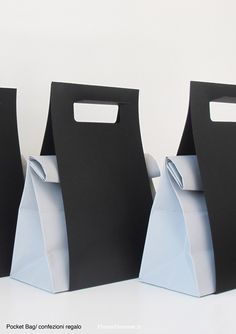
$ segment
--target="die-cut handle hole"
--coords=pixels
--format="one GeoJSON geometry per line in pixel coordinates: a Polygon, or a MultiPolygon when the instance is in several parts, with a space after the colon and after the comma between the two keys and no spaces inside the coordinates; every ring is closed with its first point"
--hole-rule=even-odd
{"type": "Polygon", "coordinates": [[[117,122],[118,116],[118,111],[119,107],[118,104],[97,103],[77,102],[73,104],[74,114],[74,119],[76,122],[97,123],[105,123],[114,124],[117,122]]]}
{"type": "Polygon", "coordinates": [[[212,101],[209,103],[210,111],[210,117],[211,121],[216,122],[236,122],[236,98],[230,97],[222,97],[222,98],[212,101]]]}

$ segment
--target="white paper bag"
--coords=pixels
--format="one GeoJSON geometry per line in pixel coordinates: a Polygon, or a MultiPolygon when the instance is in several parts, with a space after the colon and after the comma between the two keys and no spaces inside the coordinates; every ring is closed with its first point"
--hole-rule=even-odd
{"type": "Polygon", "coordinates": [[[211,236],[208,214],[206,206],[198,164],[196,156],[176,156],[167,158],[165,164],[151,212],[140,273],[140,280],[144,282],[195,296],[203,296],[215,292],[215,270],[211,236]]]}
{"type": "MultiPolygon", "coordinates": [[[[66,224],[64,212],[64,208],[56,160],[56,156],[39,156],[35,157],[30,157],[27,165],[25,185],[19,210],[16,233],[11,272],[10,277],[53,293],[65,291],[69,290],[69,261],[67,237],[66,224]]],[[[159,176],[159,168],[154,158],[150,155],[145,155],[149,178],[159,176]]],[[[152,181],[150,180],[153,189],[152,181]]]]}
{"type": "Polygon", "coordinates": [[[30,157],[27,167],[25,185],[19,210],[12,264],[11,273],[11,277],[37,287],[54,293],[61,291],[65,291],[69,289],[69,278],[67,237],[63,201],[58,176],[56,156],[40,156],[38,157],[30,157]]]}

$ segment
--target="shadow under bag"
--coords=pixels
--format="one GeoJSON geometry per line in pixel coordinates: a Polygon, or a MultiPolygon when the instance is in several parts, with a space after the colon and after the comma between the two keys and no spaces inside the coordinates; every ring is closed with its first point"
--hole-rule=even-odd
{"type": "Polygon", "coordinates": [[[74,290],[137,277],[139,270],[149,215],[152,203],[152,198],[142,145],[140,133],[138,113],[138,90],[60,83],[52,83],[49,114],[41,155],[56,155],[65,213],[68,242],[70,290],[74,290]],[[75,121],[73,111],[73,104],[79,102],[102,104],[117,104],[119,108],[115,124],[79,122],[75,121]]]}
{"type": "Polygon", "coordinates": [[[9,275],[10,271],[14,241],[17,217],[18,209],[23,187],[23,176],[17,130],[16,109],[16,89],[6,88],[0,88],[0,152],[1,156],[0,179],[0,240],[0,277],[9,275]]]}

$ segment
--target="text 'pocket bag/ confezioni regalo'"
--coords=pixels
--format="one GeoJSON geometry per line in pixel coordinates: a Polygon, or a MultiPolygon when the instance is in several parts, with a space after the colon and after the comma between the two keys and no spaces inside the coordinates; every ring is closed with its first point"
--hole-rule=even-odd
{"type": "Polygon", "coordinates": [[[23,188],[23,175],[18,137],[16,111],[16,89],[10,88],[0,88],[0,150],[1,156],[0,179],[0,231],[0,277],[8,276],[10,272],[12,257],[16,226],[18,209],[23,188]]]}
{"type": "Polygon", "coordinates": [[[235,176],[236,164],[236,155],[233,148],[236,137],[236,124],[228,119],[213,118],[210,112],[211,103],[223,104],[236,102],[236,86],[232,85],[197,82],[191,82],[189,111],[182,139],[176,157],[167,157],[151,212],[140,273],[140,280],[147,283],[196,296],[200,296],[227,291],[236,287],[236,207],[234,203],[236,196],[236,180],[235,176]]]}
{"type": "Polygon", "coordinates": [[[140,133],[138,114],[138,90],[62,83],[52,83],[49,114],[41,156],[29,158],[25,186],[19,211],[11,274],[11,277],[51,292],[80,289],[133,278],[138,276],[152,201],[152,196],[147,167],[151,176],[159,176],[158,167],[152,157],[148,155],[145,162],[140,133]],[[113,123],[83,121],[76,121],[74,117],[74,105],[78,103],[102,105],[118,105],[118,113],[113,123]]]}

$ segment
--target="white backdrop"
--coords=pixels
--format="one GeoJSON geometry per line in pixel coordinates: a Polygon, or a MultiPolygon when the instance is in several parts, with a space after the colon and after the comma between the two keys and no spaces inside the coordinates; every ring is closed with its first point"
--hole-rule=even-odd
{"type": "MultiPolygon", "coordinates": [[[[24,155],[39,153],[47,117],[51,81],[56,81],[139,88],[140,92],[140,117],[144,148],[155,156],[161,164],[165,155],[175,154],[180,140],[187,112],[190,80],[236,83],[236,3],[232,0],[177,0],[98,0],[0,0],[0,87],[16,87],[18,91],[18,120],[21,149],[24,155]]],[[[97,328],[97,323],[114,324],[140,323],[142,327],[137,333],[235,333],[236,328],[233,311],[236,306],[235,292],[210,297],[200,300],[138,283],[130,282],[64,294],[54,296],[5,278],[0,281],[0,309],[1,327],[8,321],[43,321],[60,322],[79,321],[85,326],[84,333],[107,332],[97,328]]]]}
{"type": "Polygon", "coordinates": [[[18,87],[18,115],[20,139],[23,154],[37,154],[40,148],[48,110],[50,86],[51,81],[58,81],[138,88],[140,89],[140,119],[145,150],[150,152],[161,162],[165,154],[175,154],[182,132],[187,111],[190,80],[236,83],[236,38],[235,1],[203,0],[194,1],[188,0],[171,1],[149,0],[83,0],[6,0],[0,0],[0,86],[18,87]]]}

